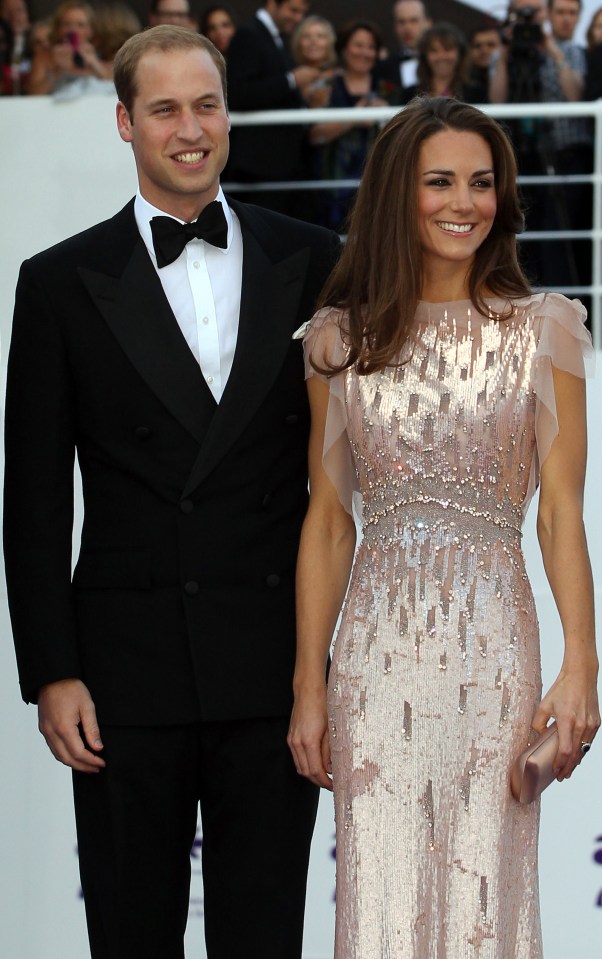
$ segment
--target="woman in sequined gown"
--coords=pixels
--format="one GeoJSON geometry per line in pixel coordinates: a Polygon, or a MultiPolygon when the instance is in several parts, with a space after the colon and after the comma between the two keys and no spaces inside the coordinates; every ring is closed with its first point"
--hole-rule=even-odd
{"type": "Polygon", "coordinates": [[[537,869],[538,802],[522,807],[509,794],[509,767],[527,743],[531,725],[540,732],[553,716],[559,725],[558,779],[570,777],[599,726],[591,574],[581,515],[585,454],[584,359],[591,347],[580,304],[552,294],[531,294],[516,259],[516,234],[521,228],[512,150],[497,124],[473,108],[444,98],[414,102],[384,128],[366,169],[343,254],[305,339],[312,426],[310,450],[311,500],[302,538],[298,570],[298,653],[289,743],[299,772],[328,788],[334,782],[337,846],[336,959],[542,959],[537,869]],[[559,676],[542,700],[537,615],[520,548],[524,508],[539,484],[538,530],[544,561],[563,625],[566,649],[559,676]],[[328,648],[349,579],[326,695],[324,679],[328,648]],[[355,541],[352,500],[361,494],[363,536],[353,561],[355,541]]]}

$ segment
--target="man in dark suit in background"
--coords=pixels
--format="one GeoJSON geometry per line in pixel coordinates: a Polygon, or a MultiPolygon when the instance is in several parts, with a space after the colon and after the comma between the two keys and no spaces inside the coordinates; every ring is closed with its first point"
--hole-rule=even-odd
{"type": "MultiPolygon", "coordinates": [[[[304,105],[300,90],[318,78],[320,70],[307,66],[295,66],[288,48],[288,39],[306,15],[309,7],[309,0],[267,0],[253,18],[239,26],[228,49],[228,83],[230,108],[234,111],[297,109],[304,105]]],[[[303,125],[274,125],[267,127],[241,127],[232,129],[230,158],[223,178],[234,182],[249,183],[306,179],[309,175],[307,132],[303,125]]],[[[293,215],[303,215],[305,201],[298,192],[274,190],[240,195],[273,209],[293,215]]]]}
{"type": "Polygon", "coordinates": [[[93,959],[182,959],[189,891],[190,857],[201,802],[206,941],[209,959],[292,959],[300,956],[307,865],[318,794],[296,772],[286,743],[294,653],[294,573],[299,533],[307,501],[306,449],[309,425],[300,342],[292,334],[311,315],[317,294],[338,252],[335,235],[256,207],[226,201],[218,181],[229,150],[224,61],[208,40],[180,27],[161,26],[130,38],[115,59],[118,131],[133,148],[139,180],[139,195],[113,218],[24,262],[19,281],[9,362],[6,419],[5,550],[10,605],[23,698],[38,704],[40,728],[56,758],[72,768],[82,883],[93,959]],[[71,581],[74,453],[83,476],[84,518],[79,558],[71,581]]]}
{"type": "MultiPolygon", "coordinates": [[[[397,52],[382,61],[378,61],[376,67],[377,76],[399,88],[402,94],[404,90],[417,84],[418,48],[421,38],[432,23],[422,0],[396,0],[393,6],[394,29],[398,45],[397,52]]],[[[406,102],[402,97],[400,102],[406,102]]]]}

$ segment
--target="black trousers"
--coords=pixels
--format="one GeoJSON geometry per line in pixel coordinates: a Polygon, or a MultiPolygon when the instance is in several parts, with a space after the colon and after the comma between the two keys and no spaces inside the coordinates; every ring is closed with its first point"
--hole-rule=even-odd
{"type": "Polygon", "coordinates": [[[80,865],[92,959],[183,959],[190,884],[190,852],[195,836],[198,804],[201,810],[203,834],[202,851],[206,940],[208,959],[300,959],[309,848],[317,811],[318,789],[296,773],[286,742],[288,719],[281,718],[151,728],[101,727],[107,768],[98,774],[74,773],[74,792],[80,865]]]}

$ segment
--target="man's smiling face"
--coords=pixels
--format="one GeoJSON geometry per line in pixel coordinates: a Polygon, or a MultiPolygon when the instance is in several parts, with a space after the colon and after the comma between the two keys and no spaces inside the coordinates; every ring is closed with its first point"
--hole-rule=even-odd
{"type": "Polygon", "coordinates": [[[228,158],[230,122],[225,102],[219,73],[209,53],[201,49],[167,51],[151,50],[140,59],[136,75],[136,94],[130,114],[121,102],[117,108],[118,131],[123,140],[132,144],[136,163],[141,194],[150,203],[164,212],[186,221],[195,220],[203,208],[216,197],[219,186],[219,177],[228,158]]]}

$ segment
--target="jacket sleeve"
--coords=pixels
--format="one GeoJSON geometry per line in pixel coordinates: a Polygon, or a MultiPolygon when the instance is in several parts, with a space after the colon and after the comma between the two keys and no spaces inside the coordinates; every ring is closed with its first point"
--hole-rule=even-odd
{"type": "Polygon", "coordinates": [[[5,428],[4,542],[8,597],[22,694],[25,701],[34,702],[42,684],[80,675],[71,587],[71,569],[75,432],[74,390],[66,351],[49,298],[34,277],[36,270],[28,260],[22,266],[18,284],[8,365],[5,428]]]}

